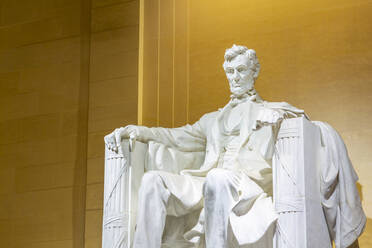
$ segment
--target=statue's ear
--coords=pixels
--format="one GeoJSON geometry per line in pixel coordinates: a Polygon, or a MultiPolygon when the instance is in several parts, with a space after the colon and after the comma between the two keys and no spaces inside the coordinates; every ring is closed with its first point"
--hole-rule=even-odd
{"type": "Polygon", "coordinates": [[[254,73],[254,78],[258,78],[259,73],[260,69],[258,68],[257,68],[254,73]]]}
{"type": "Polygon", "coordinates": [[[260,66],[257,62],[254,74],[254,78],[257,78],[259,74],[260,70],[260,66]]]}

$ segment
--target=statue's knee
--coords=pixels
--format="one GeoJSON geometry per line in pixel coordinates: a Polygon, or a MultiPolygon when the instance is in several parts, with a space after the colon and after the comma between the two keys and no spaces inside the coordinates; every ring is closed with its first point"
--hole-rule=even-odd
{"type": "Polygon", "coordinates": [[[220,191],[221,187],[227,186],[229,182],[228,175],[227,171],[223,169],[213,169],[207,174],[203,189],[204,195],[213,195],[218,191],[220,191]]]}

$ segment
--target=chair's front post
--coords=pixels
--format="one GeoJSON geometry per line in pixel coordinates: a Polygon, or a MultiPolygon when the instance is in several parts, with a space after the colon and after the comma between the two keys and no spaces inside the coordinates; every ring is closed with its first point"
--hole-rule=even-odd
{"type": "Polygon", "coordinates": [[[273,159],[273,193],[275,206],[279,216],[277,223],[273,244],[274,248],[310,248],[314,247],[331,248],[331,242],[322,208],[320,197],[320,175],[319,171],[322,159],[319,155],[321,147],[320,140],[320,131],[315,125],[303,117],[290,119],[283,121],[279,132],[273,159]]]}
{"type": "Polygon", "coordinates": [[[124,140],[121,145],[121,149],[117,153],[105,148],[105,167],[104,190],[103,225],[102,248],[130,248],[134,230],[137,205],[137,194],[142,176],[144,172],[144,168],[145,154],[148,146],[137,141],[133,151],[129,151],[129,144],[128,140],[124,140]]]}

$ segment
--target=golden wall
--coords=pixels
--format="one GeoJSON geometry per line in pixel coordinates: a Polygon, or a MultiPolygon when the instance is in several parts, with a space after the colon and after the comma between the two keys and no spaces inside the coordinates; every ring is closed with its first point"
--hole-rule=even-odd
{"type": "Polygon", "coordinates": [[[61,248],[101,247],[102,219],[104,135],[117,127],[137,122],[137,84],[139,1],[135,0],[1,0],[0,5],[0,247],[61,248]]]}
{"type": "MultiPolygon", "coordinates": [[[[179,126],[187,122],[196,122],[204,113],[217,110],[229,101],[229,87],[222,67],[224,51],[234,43],[245,45],[256,50],[261,64],[261,73],[256,85],[257,90],[266,101],[285,101],[305,110],[312,120],[326,121],[339,131],[345,142],[352,162],[360,178],[359,185],[363,206],[368,217],[372,217],[372,171],[370,167],[372,143],[372,94],[372,52],[370,48],[372,39],[372,0],[345,1],[313,0],[296,1],[292,0],[281,1],[269,0],[262,1],[230,0],[176,0],[143,0],[141,39],[142,43],[140,57],[143,69],[139,75],[140,95],[139,123],[146,125],[179,126]],[[177,123],[176,114],[183,116],[177,123]]],[[[368,230],[361,240],[361,247],[372,246],[370,239],[372,231],[368,230]]]]}
{"type": "Polygon", "coordinates": [[[137,123],[137,99],[138,91],[137,87],[138,67],[138,54],[139,0],[92,0],[91,32],[90,47],[90,69],[89,92],[88,144],[87,159],[87,177],[85,229],[85,248],[101,248],[102,231],[104,160],[104,143],[103,139],[106,134],[111,133],[115,128],[137,123]]]}
{"type": "Polygon", "coordinates": [[[79,88],[86,86],[82,64],[86,57],[82,56],[82,49],[87,45],[82,43],[83,32],[81,28],[87,15],[82,13],[81,2],[69,0],[48,2],[42,1],[10,0],[0,2],[0,208],[0,247],[73,247],[73,239],[82,240],[82,214],[77,217],[77,213],[82,211],[83,199],[78,197],[82,190],[81,185],[82,177],[75,177],[75,172],[81,169],[80,157],[76,154],[83,147],[78,145],[79,135],[84,129],[79,129],[79,110],[83,105],[79,100],[79,88]]]}
{"type": "Polygon", "coordinates": [[[183,125],[188,122],[188,86],[189,78],[188,57],[187,22],[187,0],[145,0],[141,2],[141,14],[139,68],[139,117],[138,122],[143,125],[172,127],[183,125]]]}

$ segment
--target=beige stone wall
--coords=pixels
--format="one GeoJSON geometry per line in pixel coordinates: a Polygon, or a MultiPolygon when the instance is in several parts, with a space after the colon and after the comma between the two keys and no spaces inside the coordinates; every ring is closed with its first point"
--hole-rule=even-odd
{"type": "Polygon", "coordinates": [[[75,179],[74,173],[77,156],[78,113],[79,107],[79,91],[81,72],[81,5],[80,1],[68,0],[52,1],[3,0],[0,4],[0,247],[72,247],[74,235],[77,225],[73,222],[74,190],[75,179]]]}
{"type": "Polygon", "coordinates": [[[85,247],[101,247],[102,223],[104,165],[104,149],[103,136],[119,127],[137,123],[137,108],[138,54],[139,1],[117,0],[93,0],[92,5],[90,65],[89,96],[88,146],[87,167],[86,217],[85,228],[85,247]]]}
{"type": "Polygon", "coordinates": [[[138,1],[112,0],[47,0],[2,0],[0,4],[0,247],[84,247],[100,247],[101,243],[103,176],[103,153],[104,149],[103,136],[117,127],[137,122],[138,9],[138,1]]]}
{"type": "Polygon", "coordinates": [[[188,65],[187,8],[188,0],[143,0],[141,20],[142,25],[141,34],[140,72],[139,77],[140,90],[139,109],[139,121],[141,125],[172,127],[183,125],[188,122],[188,84],[189,78],[188,65]]]}

